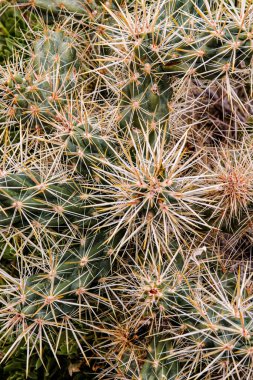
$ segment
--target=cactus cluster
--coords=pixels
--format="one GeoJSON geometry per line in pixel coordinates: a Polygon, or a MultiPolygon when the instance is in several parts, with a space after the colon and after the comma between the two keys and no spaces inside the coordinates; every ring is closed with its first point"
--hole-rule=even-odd
{"type": "Polygon", "coordinates": [[[14,0],[1,2],[0,14],[0,198],[0,378],[6,380],[86,379],[151,380],[248,380],[253,377],[253,280],[252,276],[253,202],[253,158],[252,151],[253,91],[253,5],[251,0],[157,0],[79,1],[14,0]]]}

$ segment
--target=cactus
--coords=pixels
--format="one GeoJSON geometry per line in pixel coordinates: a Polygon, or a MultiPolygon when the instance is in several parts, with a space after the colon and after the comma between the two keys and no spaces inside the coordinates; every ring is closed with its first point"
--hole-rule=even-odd
{"type": "Polygon", "coordinates": [[[64,337],[75,340],[85,359],[88,364],[82,345],[85,340],[86,333],[81,328],[85,313],[92,313],[92,308],[96,308],[96,300],[98,296],[93,292],[96,282],[107,273],[109,268],[101,244],[101,235],[91,237],[87,236],[82,237],[80,246],[66,244],[66,248],[59,250],[53,247],[49,249],[50,255],[46,252],[38,252],[36,257],[27,255],[22,265],[25,269],[20,273],[17,267],[16,271],[19,277],[14,277],[1,269],[2,290],[1,303],[1,319],[6,321],[6,331],[2,331],[2,339],[11,334],[15,339],[4,354],[4,358],[9,357],[25,340],[28,344],[27,355],[31,355],[36,350],[43,364],[42,349],[44,340],[48,345],[55,359],[58,363],[57,352],[60,344],[64,343],[64,337]]]}
{"type": "Polygon", "coordinates": [[[73,68],[76,60],[75,49],[71,47],[71,40],[65,35],[63,31],[49,31],[43,37],[34,43],[34,48],[32,60],[28,63],[28,67],[23,66],[19,68],[14,63],[13,67],[3,67],[3,77],[1,85],[1,90],[3,97],[1,109],[3,113],[8,113],[11,120],[20,121],[24,121],[29,120],[33,126],[39,125],[43,125],[42,119],[49,122],[56,115],[54,110],[63,106],[67,91],[69,91],[74,78],[73,68]]]}
{"type": "MultiPolygon", "coordinates": [[[[8,115],[9,120],[8,133],[12,142],[17,142],[19,138],[20,124],[27,123],[32,133],[48,135],[53,136],[57,135],[57,144],[61,136],[62,145],[75,161],[82,161],[77,170],[82,170],[83,166],[90,162],[90,155],[113,154],[106,140],[113,140],[107,136],[106,128],[97,123],[93,115],[89,116],[89,111],[85,109],[85,105],[80,107],[79,102],[73,100],[69,93],[77,90],[79,62],[76,55],[76,50],[68,33],[60,28],[53,30],[49,29],[34,42],[33,48],[29,55],[30,61],[22,66],[15,62],[11,65],[2,67],[2,79],[0,87],[2,95],[0,111],[4,118],[8,115]],[[69,112],[69,106],[74,112],[69,112]]],[[[22,59],[18,55],[15,60],[22,59]]]]}
{"type": "Polygon", "coordinates": [[[176,362],[168,363],[164,364],[163,356],[170,350],[170,346],[168,343],[160,342],[154,338],[152,343],[148,349],[149,353],[144,365],[141,370],[139,378],[143,380],[151,379],[153,380],[160,379],[164,380],[169,378],[174,380],[178,374],[179,370],[178,369],[179,364],[176,362]]]}
{"type": "Polygon", "coordinates": [[[33,1],[33,0],[27,2],[27,1],[22,0],[18,2],[21,3],[19,4],[25,3],[26,7],[28,5],[32,7],[36,7],[43,10],[50,12],[58,12],[62,10],[79,14],[83,14],[85,9],[84,6],[84,2],[81,0],[76,0],[72,1],[68,0],[55,0],[51,1],[43,0],[37,0],[33,1]]]}
{"type": "Polygon", "coordinates": [[[2,24],[7,26],[6,35],[14,33],[8,25],[8,15],[15,13],[22,32],[0,70],[0,375],[7,380],[71,379],[164,380],[249,380],[252,376],[252,167],[252,19],[253,9],[250,1],[215,0],[71,1],[18,0],[3,4],[2,24]]]}
{"type": "MultiPolygon", "coordinates": [[[[156,146],[153,148],[147,137],[144,141],[138,136],[138,141],[130,132],[131,144],[134,154],[129,154],[120,141],[123,154],[118,155],[117,159],[96,159],[103,167],[95,167],[94,171],[100,178],[100,182],[96,187],[94,208],[99,211],[95,212],[99,220],[98,224],[103,228],[113,228],[109,241],[118,233],[123,233],[117,249],[121,247],[138,233],[143,239],[144,246],[146,240],[151,237],[162,243],[166,243],[174,237],[179,241],[184,239],[184,227],[187,226],[187,231],[193,234],[200,228],[209,228],[205,218],[209,208],[208,199],[208,193],[216,189],[217,185],[211,181],[212,175],[201,174],[201,170],[196,174],[188,169],[198,160],[197,155],[187,157],[185,150],[185,135],[169,152],[166,148],[166,132],[161,129],[155,141],[156,146]]],[[[88,189],[93,186],[89,184],[88,189]]]]}
{"type": "Polygon", "coordinates": [[[193,306],[192,316],[188,317],[188,323],[185,323],[186,328],[181,339],[191,340],[185,347],[182,343],[182,348],[174,349],[170,357],[173,362],[173,358],[181,359],[182,367],[181,371],[197,379],[203,376],[222,376],[222,378],[228,378],[225,376],[236,376],[236,378],[244,378],[244,364],[248,369],[248,373],[252,374],[252,369],[248,366],[251,359],[252,342],[251,335],[251,302],[246,302],[251,298],[252,287],[251,276],[246,269],[242,274],[239,269],[238,275],[231,273],[227,273],[223,274],[220,268],[214,272],[210,265],[203,265],[201,269],[197,287],[192,291],[192,295],[189,299],[189,303],[193,306]],[[193,347],[197,348],[195,353],[193,347]]]}
{"type": "Polygon", "coordinates": [[[9,175],[1,178],[0,188],[1,206],[1,217],[0,226],[14,226],[19,228],[23,228],[28,225],[38,225],[55,228],[58,230],[65,227],[70,223],[81,223],[82,226],[89,225],[89,217],[85,209],[81,206],[83,195],[82,189],[75,189],[75,184],[69,184],[65,183],[64,188],[59,183],[55,185],[49,181],[42,178],[34,172],[29,175],[22,173],[9,175]]]}

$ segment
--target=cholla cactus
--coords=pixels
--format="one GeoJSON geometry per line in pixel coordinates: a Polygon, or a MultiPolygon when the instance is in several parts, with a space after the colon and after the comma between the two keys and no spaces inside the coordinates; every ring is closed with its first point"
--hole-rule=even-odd
{"type": "MultiPolygon", "coordinates": [[[[58,379],[183,380],[249,380],[252,376],[252,183],[253,179],[252,138],[252,31],[253,10],[251,1],[211,0],[174,1],[169,0],[93,1],[17,1],[8,4],[10,10],[18,13],[21,30],[16,49],[0,68],[0,333],[1,358],[0,374],[5,379],[58,379]]],[[[7,26],[4,12],[1,24],[7,26]]]]}

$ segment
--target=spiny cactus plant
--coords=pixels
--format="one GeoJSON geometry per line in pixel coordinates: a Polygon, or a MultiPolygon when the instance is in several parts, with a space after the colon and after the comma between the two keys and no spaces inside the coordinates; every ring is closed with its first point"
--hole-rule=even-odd
{"type": "Polygon", "coordinates": [[[252,80],[253,6],[251,1],[219,0],[171,0],[73,1],[15,0],[1,7],[0,25],[4,25],[4,45],[13,31],[8,23],[9,14],[18,14],[15,46],[0,66],[0,376],[5,380],[88,379],[149,380],[248,380],[252,377],[253,332],[252,327],[252,202],[253,162],[252,151],[253,85],[252,80]]]}
{"type": "Polygon", "coordinates": [[[37,7],[46,11],[53,12],[58,12],[62,10],[65,10],[69,12],[82,13],[84,12],[84,4],[85,3],[80,0],[76,0],[72,1],[68,0],[57,0],[49,1],[45,0],[41,0],[22,1],[23,0],[19,1],[20,4],[25,3],[26,6],[37,7]]]}
{"type": "Polygon", "coordinates": [[[1,90],[3,95],[2,112],[7,113],[11,120],[17,121],[17,123],[29,120],[33,127],[43,127],[43,123],[55,116],[55,112],[62,104],[65,100],[66,95],[75,77],[73,71],[76,59],[75,56],[75,49],[71,47],[71,41],[65,36],[63,31],[58,30],[54,31],[48,30],[44,35],[35,42],[32,54],[32,61],[27,62],[23,62],[21,57],[17,56],[16,60],[21,61],[21,65],[15,62],[7,68],[3,68],[4,73],[2,77],[1,90]]]}
{"type": "MultiPolygon", "coordinates": [[[[43,241],[36,256],[33,248],[33,253],[26,252],[24,258],[18,259],[18,267],[13,270],[18,276],[17,278],[1,269],[1,286],[2,290],[1,303],[1,318],[5,323],[5,327],[2,331],[1,341],[5,340],[11,336],[18,335],[4,354],[6,359],[25,341],[27,345],[27,358],[36,350],[43,364],[43,345],[45,341],[50,348],[55,359],[59,363],[56,353],[59,347],[65,340],[74,339],[85,358],[86,358],[82,344],[85,340],[86,333],[81,326],[85,318],[82,313],[92,316],[93,311],[96,307],[96,300],[100,297],[93,291],[97,288],[96,282],[108,272],[107,260],[103,260],[103,247],[101,247],[101,236],[93,237],[83,236],[79,245],[63,241],[51,246],[47,244],[43,248],[43,241]]],[[[105,303],[105,298],[100,300],[105,303]]]]}
{"type": "Polygon", "coordinates": [[[217,187],[215,183],[210,182],[211,174],[207,174],[199,168],[199,172],[195,174],[191,169],[198,160],[196,155],[188,156],[184,151],[186,137],[169,150],[166,149],[166,130],[161,129],[161,133],[156,137],[154,149],[149,142],[148,137],[143,141],[139,138],[136,143],[130,131],[133,147],[133,154],[124,148],[124,143],[120,142],[122,154],[118,154],[118,160],[100,160],[104,167],[94,169],[100,179],[93,196],[96,201],[94,208],[98,210],[96,214],[101,221],[97,223],[104,228],[113,227],[110,239],[122,230],[123,236],[120,241],[118,249],[138,233],[139,236],[143,235],[144,242],[150,239],[167,243],[174,236],[179,240],[184,238],[184,229],[187,225],[188,233],[197,233],[199,226],[209,227],[204,215],[210,205],[207,195],[210,191],[214,191],[217,187]],[[99,189],[101,194],[96,195],[99,189]]]}

